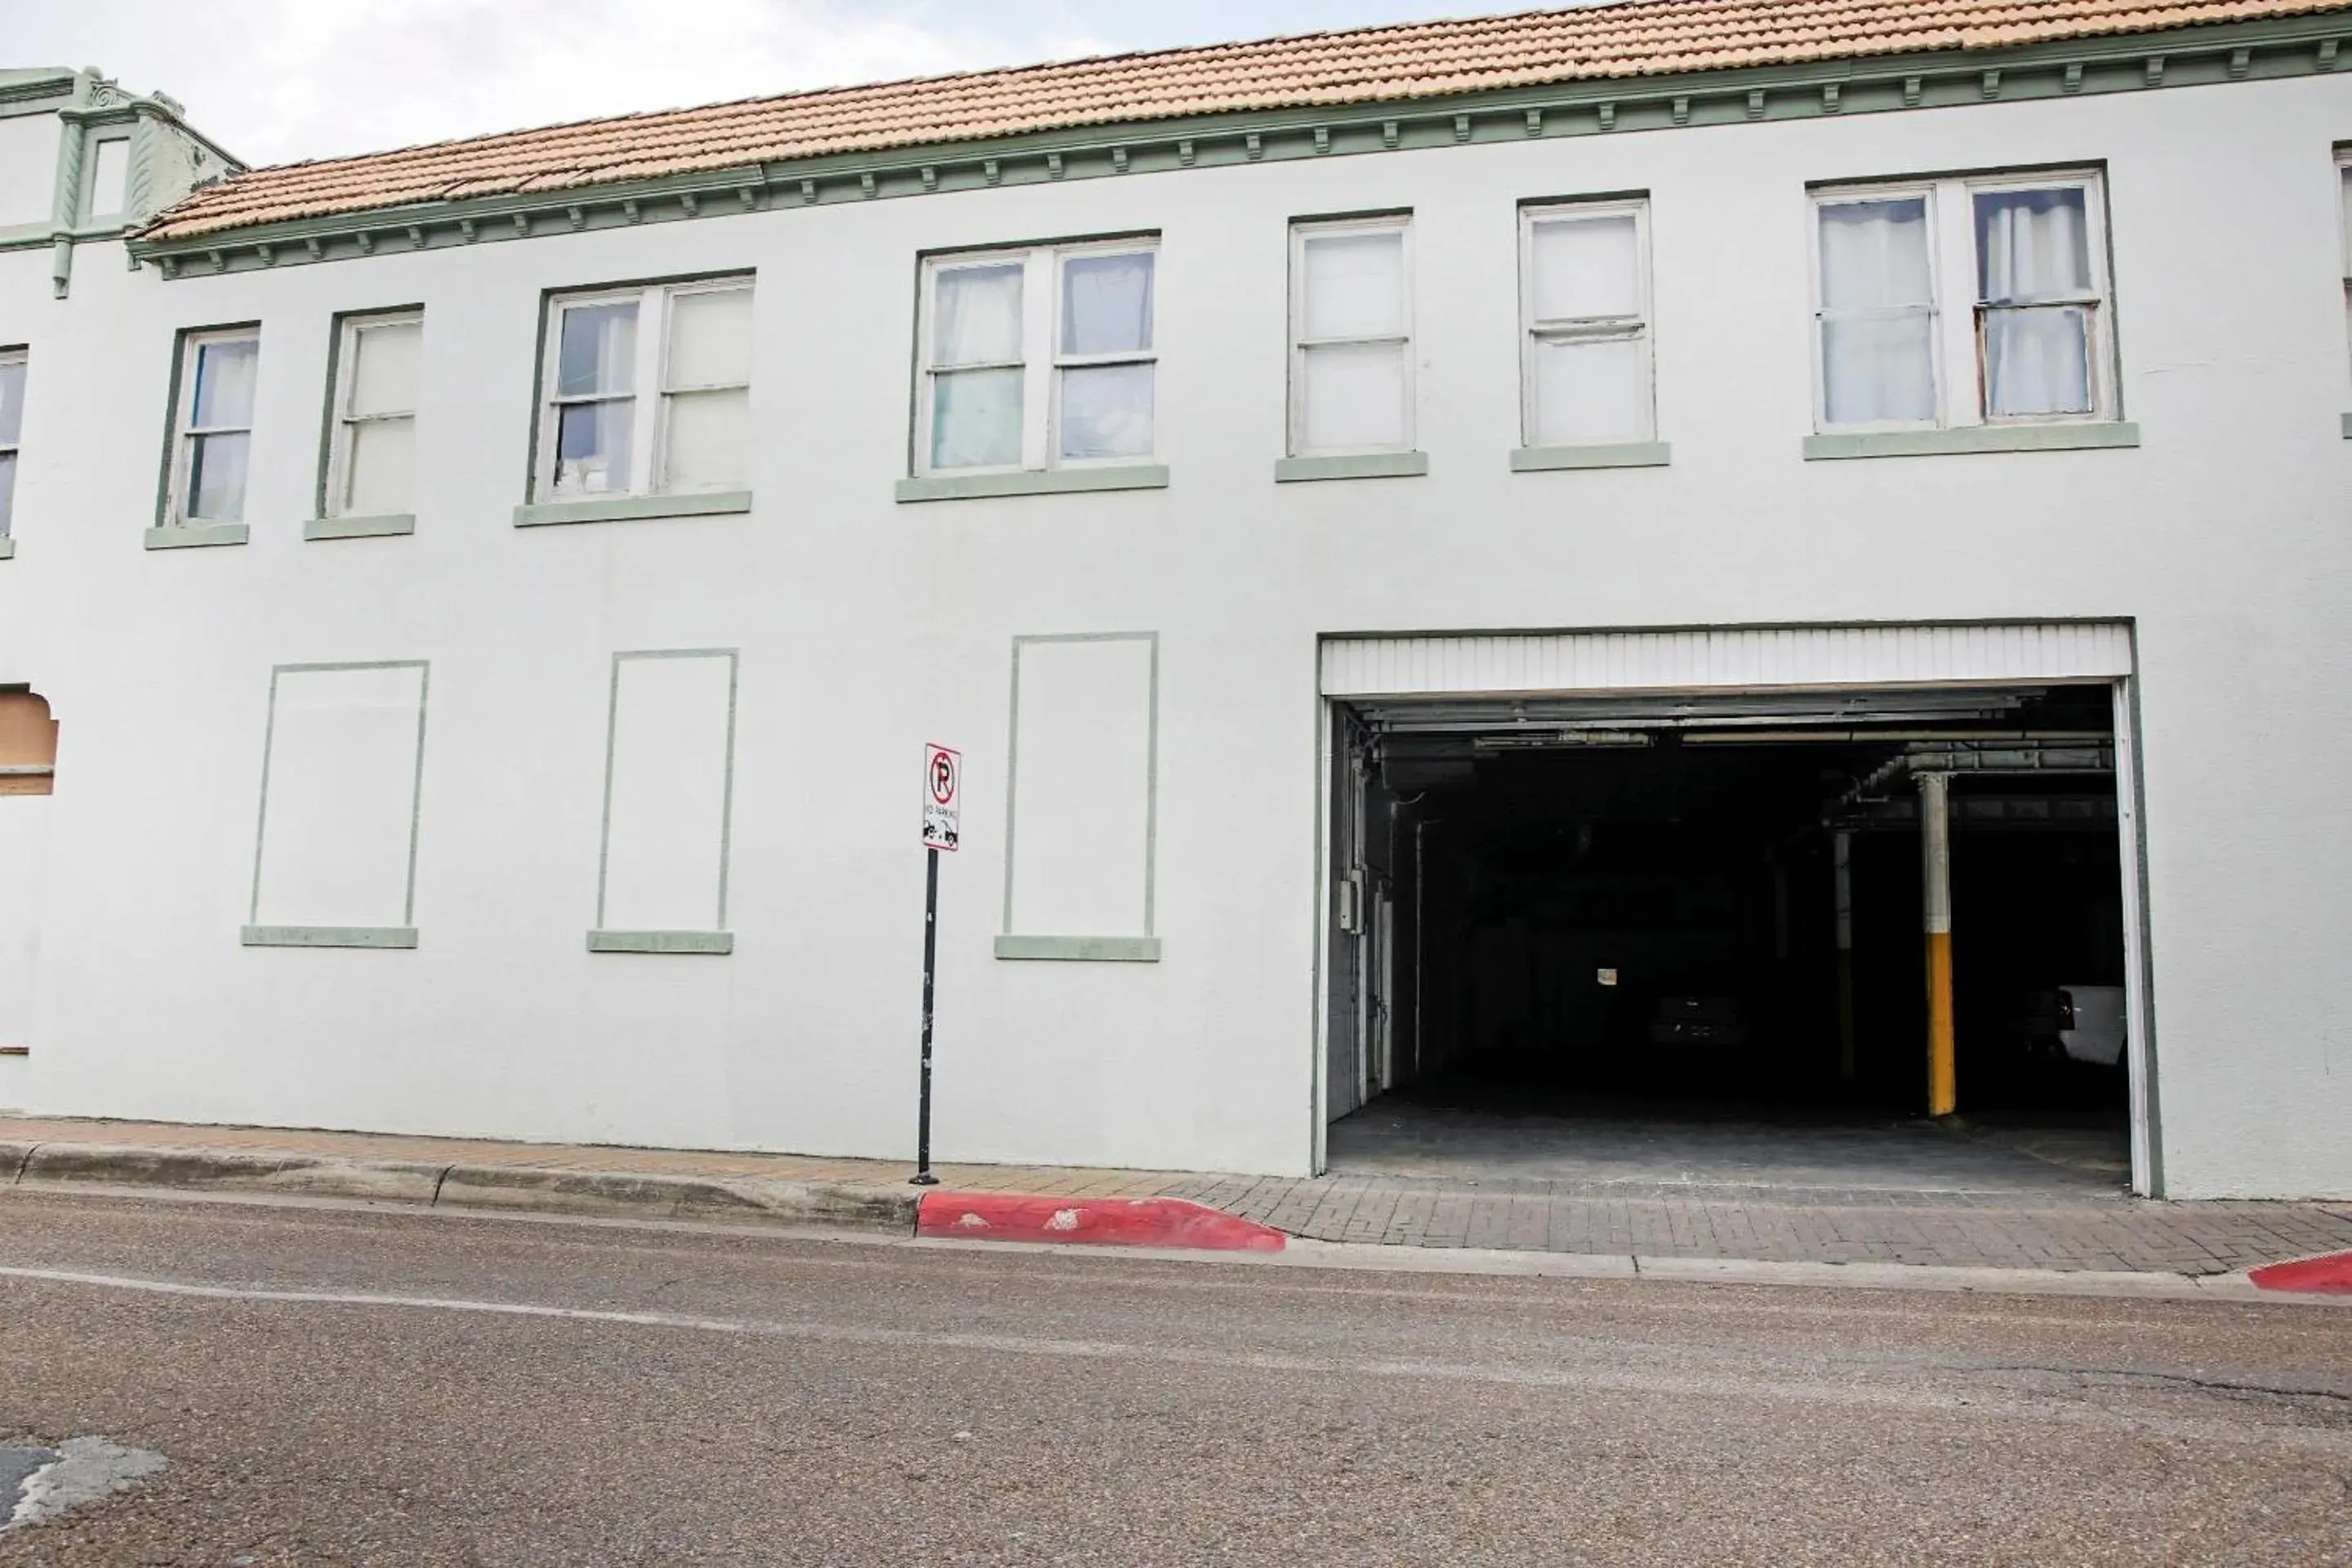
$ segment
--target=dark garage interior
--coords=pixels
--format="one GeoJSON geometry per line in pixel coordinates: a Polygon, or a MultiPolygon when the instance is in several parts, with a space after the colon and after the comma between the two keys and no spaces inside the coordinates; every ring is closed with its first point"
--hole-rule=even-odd
{"type": "Polygon", "coordinates": [[[1402,1151],[1451,1170],[1476,1165],[1478,1145],[1552,1151],[1543,1170],[1579,1173],[1578,1146],[1622,1154],[1631,1130],[1666,1164],[1705,1166],[1708,1138],[1769,1150],[1777,1138],[1809,1172],[1837,1167],[1823,1151],[1864,1130],[1909,1135],[1864,1161],[1882,1179],[1916,1146],[1923,1172],[1964,1141],[1991,1138],[2114,1185],[2124,1178],[2127,1088],[2121,1036],[2125,912],[2109,687],[1980,692],[1884,692],[1672,701],[1410,700],[1339,713],[1332,1075],[1334,1126],[1334,1167],[1402,1151]],[[1948,778],[1956,1121],[1930,1122],[1921,774],[1948,778]],[[1841,952],[1840,858],[1844,859],[1851,949],[1841,952]]]}

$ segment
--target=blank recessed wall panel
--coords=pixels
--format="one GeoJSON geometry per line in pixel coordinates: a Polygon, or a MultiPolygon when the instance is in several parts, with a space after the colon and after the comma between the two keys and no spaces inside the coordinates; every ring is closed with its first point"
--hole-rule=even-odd
{"type": "Polygon", "coordinates": [[[737,660],[730,650],[617,654],[614,663],[604,846],[597,925],[600,931],[711,933],[724,931],[737,660]]]}
{"type": "Polygon", "coordinates": [[[412,926],[413,874],[427,677],[423,662],[356,666],[287,666],[274,672],[271,689],[249,938],[308,931],[391,931],[412,926]]]}
{"type": "MultiPolygon", "coordinates": [[[[1014,643],[1005,931],[1012,938],[1146,938],[1152,932],[1158,643],[1153,634],[1077,637],[1024,637],[1014,643]]],[[[999,945],[1007,956],[1141,956],[1134,952],[1024,952],[999,945]]]]}

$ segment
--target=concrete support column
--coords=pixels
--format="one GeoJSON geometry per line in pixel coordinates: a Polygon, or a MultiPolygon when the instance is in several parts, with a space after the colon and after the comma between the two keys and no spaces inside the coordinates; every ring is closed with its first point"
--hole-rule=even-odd
{"type": "Polygon", "coordinates": [[[1841,829],[1833,834],[1834,908],[1838,1019],[1841,1081],[1853,1084],[1857,1076],[1853,957],[1853,937],[1850,832],[1841,829]]]}
{"type": "Polygon", "coordinates": [[[1949,816],[1949,774],[1930,773],[1918,775],[1923,863],[1923,899],[1927,964],[1928,1110],[1934,1116],[1952,1115],[1956,1108],[1954,1009],[1952,975],[1949,816]]]}

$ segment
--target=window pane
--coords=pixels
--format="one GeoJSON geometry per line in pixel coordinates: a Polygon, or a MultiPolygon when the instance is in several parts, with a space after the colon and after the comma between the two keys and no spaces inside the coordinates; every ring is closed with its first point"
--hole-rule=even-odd
{"type": "Polygon", "coordinates": [[[632,391],[635,352],[637,303],[627,301],[565,308],[561,314],[557,396],[578,396],[632,391]]]}
{"type": "Polygon", "coordinates": [[[203,343],[197,350],[193,425],[200,428],[245,428],[250,426],[257,367],[257,340],[249,339],[203,343]]]}
{"type": "Polygon", "coordinates": [[[1305,335],[1310,340],[1404,334],[1403,281],[1403,236],[1400,230],[1382,233],[1308,237],[1304,245],[1305,335]]]}
{"type": "Polygon", "coordinates": [[[1127,255],[1087,255],[1066,258],[1063,274],[1062,353],[1071,354],[1099,354],[1147,351],[1152,348],[1155,257],[1150,252],[1127,255]]]}
{"type": "Polygon", "coordinates": [[[672,388],[748,384],[751,379],[752,291],[747,289],[683,292],[671,297],[667,385],[672,388]]]}
{"type": "Polygon", "coordinates": [[[1822,305],[1829,310],[1853,310],[1932,303],[1926,203],[1924,197],[1826,204],[1820,208],[1820,240],[1822,305]]]}
{"type": "Polygon", "coordinates": [[[1017,369],[944,373],[934,376],[931,468],[938,469],[975,467],[1008,467],[1019,464],[1022,453],[1023,372],[1017,369]]]}
{"type": "Polygon", "coordinates": [[[242,433],[191,437],[188,521],[235,521],[242,520],[250,437],[242,433]]]}
{"type": "Polygon", "coordinates": [[[13,512],[13,494],[18,459],[15,452],[0,453],[0,536],[5,536],[11,532],[13,512]]]}
{"type": "Polygon", "coordinates": [[[1146,456],[1152,451],[1155,367],[1148,363],[1070,368],[1061,373],[1061,456],[1071,458],[1146,456]]]}
{"type": "Polygon", "coordinates": [[[352,426],[345,510],[348,515],[370,516],[411,512],[412,481],[415,426],[412,417],[372,421],[352,426]]]}
{"type": "Polygon", "coordinates": [[[1930,341],[1933,315],[1923,311],[1900,316],[1823,321],[1822,324],[1825,416],[1834,425],[1931,421],[1935,416],[1935,391],[1930,341]]]}
{"type": "Polygon", "coordinates": [[[631,399],[567,405],[560,409],[555,489],[561,494],[588,494],[627,491],[631,482],[629,464],[635,406],[631,399]]]}
{"type": "Polygon", "coordinates": [[[1538,221],[1533,226],[1531,258],[1535,317],[1540,321],[1634,316],[1640,313],[1637,232],[1633,215],[1622,214],[1606,217],[1538,221]]]}
{"type": "Polygon", "coordinates": [[[1023,264],[1017,263],[944,268],[935,274],[934,366],[1018,362],[1022,359],[1023,264]]]}
{"type": "Polygon", "coordinates": [[[89,216],[94,218],[121,215],[127,208],[127,179],[130,142],[129,138],[115,138],[95,143],[95,155],[89,216]]]}
{"type": "Polygon", "coordinates": [[[2048,308],[1988,310],[1983,322],[1987,413],[1991,416],[2089,413],[2092,407],[2088,360],[2089,327],[2087,312],[2077,308],[2048,308]]]}
{"type": "Polygon", "coordinates": [[[742,489],[747,478],[748,389],[736,389],[673,395],[667,404],[664,488],[670,491],[681,491],[742,489]]]}
{"type": "Polygon", "coordinates": [[[1538,342],[1535,353],[1537,424],[1534,443],[1543,446],[1643,441],[1652,437],[1643,343],[1632,338],[1569,342],[1538,342]]]}
{"type": "Polygon", "coordinates": [[[24,396],[27,367],[26,360],[0,362],[0,445],[14,445],[20,440],[24,396]]]}
{"type": "Polygon", "coordinates": [[[1309,348],[1304,353],[1305,400],[1304,445],[1308,451],[1403,447],[1406,441],[1403,403],[1403,346],[1399,344],[1360,344],[1309,348]]]}
{"type": "Polygon", "coordinates": [[[349,414],[368,415],[411,412],[415,410],[421,350],[422,323],[411,321],[362,328],[353,333],[349,414]]]}
{"type": "Polygon", "coordinates": [[[2091,289],[2084,191],[2077,188],[2042,191],[1980,193],[1973,198],[1979,259],[1979,300],[1996,303],[2086,294],[2091,289]]]}

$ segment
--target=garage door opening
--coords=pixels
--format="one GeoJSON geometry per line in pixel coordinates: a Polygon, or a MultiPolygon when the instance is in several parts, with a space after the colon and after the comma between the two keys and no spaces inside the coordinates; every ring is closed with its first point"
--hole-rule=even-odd
{"type": "Polygon", "coordinates": [[[1993,687],[1626,697],[1401,696],[1334,700],[1328,1151],[1333,1167],[1433,1174],[1759,1182],[1843,1186],[2122,1189],[2131,1177],[2126,922],[2113,681],[1993,687]]]}

